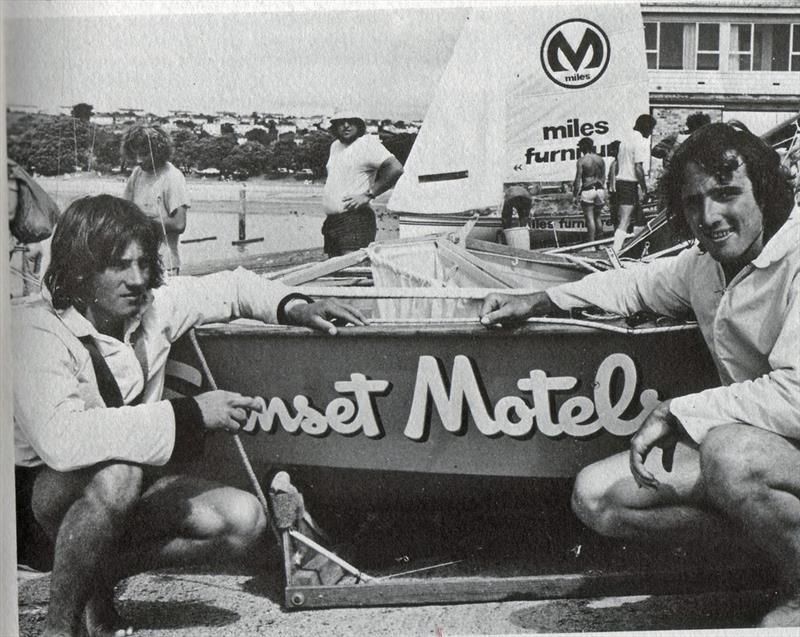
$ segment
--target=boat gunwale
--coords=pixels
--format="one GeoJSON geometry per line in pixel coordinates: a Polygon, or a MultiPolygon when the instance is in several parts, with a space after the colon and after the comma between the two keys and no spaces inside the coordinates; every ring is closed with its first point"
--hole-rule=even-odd
{"type": "MultiPolygon", "coordinates": [[[[523,337],[535,335],[570,334],[585,336],[595,334],[637,337],[648,335],[660,335],[678,331],[695,331],[699,329],[695,322],[678,322],[664,326],[650,322],[631,327],[622,318],[603,321],[594,321],[570,319],[551,319],[545,323],[543,319],[531,319],[526,323],[512,327],[486,327],[474,319],[453,319],[444,321],[435,319],[406,321],[389,320],[371,325],[338,327],[336,338],[351,338],[404,337],[426,335],[468,336],[472,338],[523,337]]],[[[309,337],[324,338],[330,335],[307,327],[267,324],[247,319],[242,319],[229,323],[213,323],[195,328],[198,337],[233,336],[252,337],[281,335],[287,337],[309,337]]]]}

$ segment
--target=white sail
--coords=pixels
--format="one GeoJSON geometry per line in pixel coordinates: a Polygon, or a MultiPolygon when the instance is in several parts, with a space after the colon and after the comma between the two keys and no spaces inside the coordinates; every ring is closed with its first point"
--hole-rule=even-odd
{"type": "Polygon", "coordinates": [[[471,14],[448,63],[404,170],[387,206],[394,211],[427,214],[448,214],[497,206],[502,200],[503,183],[572,180],[579,138],[590,136],[603,156],[609,143],[631,130],[637,115],[649,112],[645,49],[640,4],[633,2],[560,2],[476,10],[471,14]]]}

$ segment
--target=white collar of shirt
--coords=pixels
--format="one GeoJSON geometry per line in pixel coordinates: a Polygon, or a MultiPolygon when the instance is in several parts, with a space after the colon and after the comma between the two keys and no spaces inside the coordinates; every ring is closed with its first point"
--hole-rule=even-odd
{"type": "Polygon", "coordinates": [[[770,239],[763,248],[761,252],[752,262],[753,267],[758,268],[765,268],[782,259],[788,254],[790,250],[796,250],[798,243],[798,233],[800,233],[800,225],[798,222],[798,210],[796,207],[785,222],[770,239]]]}
{"type": "MultiPolygon", "coordinates": [[[[55,310],[57,315],[70,332],[72,332],[79,339],[90,334],[93,338],[117,340],[109,336],[99,333],[91,322],[74,307],[74,306],[70,306],[62,310],[55,310]]],[[[147,291],[147,299],[138,313],[126,322],[124,331],[123,342],[127,343],[130,342],[130,335],[140,326],[143,314],[148,310],[153,301],[153,296],[152,291],[147,291]]],[[[50,303],[52,303],[52,299],[48,289],[43,286],[42,293],[42,297],[50,303]]]]}

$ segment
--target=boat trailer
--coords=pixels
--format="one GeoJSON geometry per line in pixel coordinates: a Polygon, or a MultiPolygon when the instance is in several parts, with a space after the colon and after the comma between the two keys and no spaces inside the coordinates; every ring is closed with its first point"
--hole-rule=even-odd
{"type": "MultiPolygon", "coordinates": [[[[721,560],[667,568],[630,568],[516,576],[488,576],[484,575],[429,577],[420,576],[465,561],[459,559],[381,576],[368,575],[326,547],[332,542],[306,510],[303,497],[284,470],[272,477],[267,497],[262,489],[238,434],[233,434],[233,439],[254,492],[264,510],[282,555],[284,574],[284,606],[288,610],[329,608],[420,605],[641,595],[682,594],[716,591],[775,589],[774,577],[746,555],[734,560],[721,560]]],[[[217,386],[193,329],[189,338],[208,384],[214,390],[217,386]]]]}

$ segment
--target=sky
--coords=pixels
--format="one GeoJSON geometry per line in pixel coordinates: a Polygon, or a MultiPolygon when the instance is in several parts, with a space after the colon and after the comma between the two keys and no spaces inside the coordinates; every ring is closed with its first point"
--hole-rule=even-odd
{"type": "Polygon", "coordinates": [[[11,105],[32,105],[50,109],[86,101],[98,111],[138,108],[165,115],[168,110],[275,112],[298,115],[327,114],[339,108],[354,108],[368,118],[422,119],[470,9],[460,4],[411,3],[398,10],[398,3],[355,3],[357,7],[380,7],[352,10],[353,3],[314,3],[327,9],[310,10],[309,3],[203,2],[8,2],[4,8],[4,45],[6,49],[6,102],[11,105]]]}

